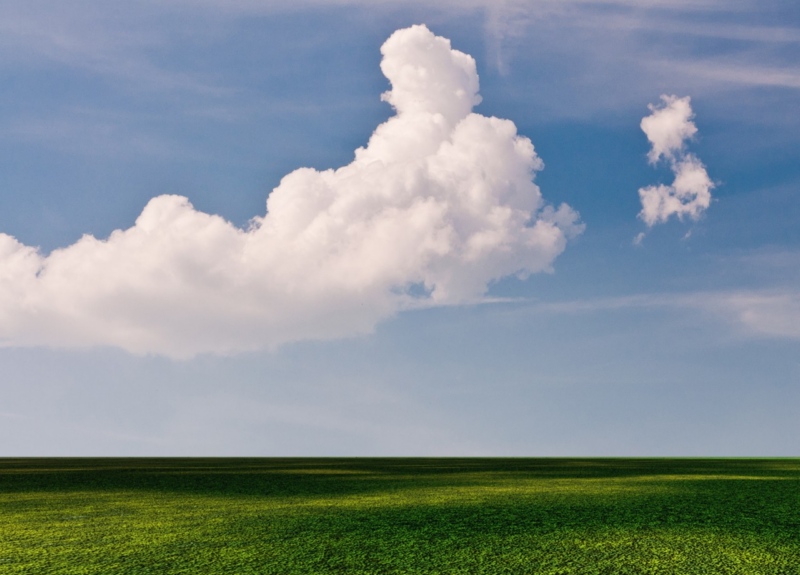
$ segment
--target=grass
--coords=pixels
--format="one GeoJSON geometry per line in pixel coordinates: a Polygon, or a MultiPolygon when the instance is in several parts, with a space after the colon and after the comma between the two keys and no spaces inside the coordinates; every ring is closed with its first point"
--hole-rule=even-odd
{"type": "Polygon", "coordinates": [[[275,574],[328,573],[361,574],[397,573],[500,574],[800,574],[800,459],[0,459],[0,574],[275,574]]]}

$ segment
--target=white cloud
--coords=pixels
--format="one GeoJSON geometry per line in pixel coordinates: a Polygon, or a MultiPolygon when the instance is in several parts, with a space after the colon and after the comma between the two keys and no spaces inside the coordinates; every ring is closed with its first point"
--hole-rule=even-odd
{"type": "Polygon", "coordinates": [[[475,61],[421,25],[395,32],[382,47],[382,69],[393,86],[383,97],[398,113],[376,129],[366,147],[356,150],[354,162],[336,170],[299,169],[286,176],[268,198],[266,216],[254,218],[249,229],[240,229],[218,216],[197,212],[183,196],[159,196],[150,201],[131,229],[114,231],[106,241],[88,236],[47,256],[0,233],[0,345],[117,346],[133,352],[185,357],[204,352],[227,353],[269,347],[305,338],[333,338],[368,332],[381,320],[412,304],[440,305],[478,301],[490,282],[504,276],[548,271],[570,237],[583,232],[576,213],[564,204],[557,209],[545,205],[532,177],[543,165],[529,139],[517,135],[513,122],[470,112],[480,100],[475,61]]]}
{"type": "Polygon", "coordinates": [[[651,144],[651,150],[648,155],[649,161],[654,164],[663,159],[668,161],[675,176],[673,184],[669,186],[664,185],[652,186],[638,189],[642,207],[639,217],[649,226],[667,221],[674,214],[680,219],[687,215],[696,221],[709,206],[711,201],[711,190],[715,187],[708,175],[704,166],[696,156],[685,151],[685,142],[697,133],[697,129],[692,120],[694,116],[691,107],[689,97],[679,98],[675,96],[661,95],[663,106],[649,105],[652,114],[642,120],[641,127],[651,144]]]}
{"type": "MultiPolygon", "coordinates": [[[[692,76],[709,80],[718,88],[722,85],[727,84],[747,86],[774,87],[800,89],[800,68],[791,64],[776,65],[753,62],[741,57],[736,62],[723,58],[686,61],[658,61],[653,64],[671,70],[684,76],[692,76]]],[[[783,37],[778,30],[773,34],[777,38],[783,37]]]]}
{"type": "Polygon", "coordinates": [[[686,140],[694,136],[697,131],[695,124],[691,121],[694,115],[691,108],[689,97],[679,98],[672,96],[661,95],[664,106],[659,107],[652,104],[648,106],[652,113],[641,121],[641,127],[651,144],[652,148],[647,157],[651,163],[655,163],[662,157],[672,160],[684,150],[686,140]]]}
{"type": "Polygon", "coordinates": [[[533,304],[529,309],[534,312],[575,314],[631,309],[670,308],[703,312],[727,324],[735,326],[742,335],[786,339],[800,339],[800,292],[791,289],[775,290],[756,290],[720,291],[705,291],[690,293],[657,293],[533,304]]]}
{"type": "Polygon", "coordinates": [[[770,337],[800,339],[800,293],[789,291],[781,292],[743,292],[724,294],[718,297],[708,298],[705,303],[705,308],[716,313],[721,317],[735,321],[752,333],[770,337]]]}

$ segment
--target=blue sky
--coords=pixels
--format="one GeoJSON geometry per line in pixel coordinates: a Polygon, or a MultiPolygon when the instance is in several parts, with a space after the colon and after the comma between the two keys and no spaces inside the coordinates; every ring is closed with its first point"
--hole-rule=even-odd
{"type": "MultiPolygon", "coordinates": [[[[141,344],[89,329],[61,309],[56,321],[32,312],[18,316],[11,294],[0,313],[0,455],[795,455],[800,421],[800,11],[793,1],[694,1],[322,2],[205,1],[129,2],[123,7],[91,0],[68,4],[43,0],[5,3],[0,10],[0,231],[45,256],[90,234],[101,240],[133,226],[150,199],[166,194],[186,196],[197,211],[217,215],[245,230],[284,176],[303,166],[323,170],[345,166],[394,110],[379,98],[391,86],[381,71],[381,46],[397,30],[421,23],[476,61],[482,99],[475,113],[511,120],[545,164],[534,178],[547,204],[569,204],[586,226],[559,251],[542,251],[553,266],[521,280],[508,270],[453,268],[467,280],[488,278],[486,295],[383,309],[385,294],[374,292],[375,313],[361,318],[358,303],[324,290],[307,305],[290,294],[282,300],[288,319],[248,339],[248,326],[233,338],[234,348],[214,352],[216,344],[163,342],[197,335],[163,324],[146,302],[134,312],[155,335],[141,344]],[[698,216],[648,226],[640,216],[639,189],[673,181],[669,162],[648,163],[649,141],[639,124],[662,95],[690,96],[697,132],[682,152],[695,154],[714,183],[711,205],[698,216]]],[[[15,268],[0,258],[0,286],[16,286],[15,268]]],[[[88,274],[73,290],[79,296],[109,278],[88,274]]],[[[380,266],[377,260],[356,260],[356,273],[380,266]]],[[[214,255],[215,244],[196,247],[214,255]]],[[[67,269],[85,269],[73,258],[67,269]]]]}

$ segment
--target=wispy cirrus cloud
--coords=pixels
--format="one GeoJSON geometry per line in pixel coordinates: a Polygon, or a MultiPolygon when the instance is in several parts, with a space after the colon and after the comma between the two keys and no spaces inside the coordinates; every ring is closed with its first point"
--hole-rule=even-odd
{"type": "Polygon", "coordinates": [[[738,292],[723,294],[719,297],[707,297],[701,300],[701,307],[724,318],[731,318],[751,333],[765,336],[781,338],[800,339],[800,292],[767,291],[769,292],[738,292]]]}
{"type": "Polygon", "coordinates": [[[751,337],[767,337],[785,339],[800,339],[800,291],[788,289],[762,289],[758,290],[733,290],[674,293],[636,294],[627,296],[538,303],[528,308],[535,313],[575,314],[642,309],[669,308],[677,310],[689,310],[702,312],[718,321],[729,325],[743,335],[751,337]]]}
{"type": "Polygon", "coordinates": [[[352,8],[363,7],[390,12],[402,8],[424,8],[432,13],[459,15],[474,13],[482,14],[493,65],[505,72],[509,66],[507,51],[515,50],[508,43],[522,38],[529,27],[554,25],[603,31],[611,29],[624,32],[651,31],[672,35],[714,37],[765,43],[790,43],[800,41],[800,28],[711,21],[700,24],[686,19],[686,15],[705,13],[745,14],[763,9],[763,3],[743,2],[735,5],[721,0],[690,1],[652,0],[645,2],[634,0],[443,0],[433,4],[419,0],[235,0],[225,2],[210,0],[172,0],[156,3],[146,0],[133,0],[122,7],[97,0],[83,0],[66,4],[50,0],[32,0],[24,3],[7,3],[0,7],[0,49],[4,48],[10,58],[41,59],[86,69],[102,75],[136,80],[157,89],[183,89],[213,93],[226,87],[199,75],[166,67],[151,56],[181,39],[196,40],[203,37],[216,37],[231,21],[251,16],[303,11],[318,8],[352,8]],[[175,37],[176,23],[181,36],[175,37]]]}
{"type": "Polygon", "coordinates": [[[212,96],[229,94],[231,89],[196,74],[158,64],[151,55],[171,43],[168,27],[160,23],[151,11],[138,9],[135,4],[122,10],[91,1],[67,5],[60,3],[35,0],[29,3],[7,3],[0,7],[0,52],[4,57],[4,67],[20,63],[27,67],[59,65],[85,71],[99,76],[129,83],[137,89],[163,92],[186,91],[212,96]]]}
{"type": "Polygon", "coordinates": [[[670,69],[706,80],[732,85],[800,89],[800,68],[788,66],[781,68],[760,65],[749,61],[741,62],[731,62],[729,58],[719,60],[665,61],[660,64],[670,69]]]}

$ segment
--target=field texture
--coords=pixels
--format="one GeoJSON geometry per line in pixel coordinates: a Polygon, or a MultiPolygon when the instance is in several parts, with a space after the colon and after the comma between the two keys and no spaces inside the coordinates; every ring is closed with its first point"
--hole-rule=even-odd
{"type": "Polygon", "coordinates": [[[0,459],[0,574],[218,574],[382,573],[637,574],[800,574],[800,460],[642,459],[0,459]]]}

